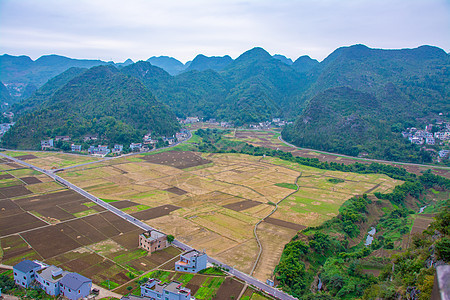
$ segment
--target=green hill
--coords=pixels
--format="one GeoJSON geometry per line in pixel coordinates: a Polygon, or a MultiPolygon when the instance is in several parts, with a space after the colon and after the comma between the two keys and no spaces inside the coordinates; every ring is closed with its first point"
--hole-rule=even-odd
{"type": "Polygon", "coordinates": [[[50,98],[18,119],[16,124],[4,137],[2,142],[5,147],[24,149],[28,148],[37,149],[41,139],[58,135],[69,135],[75,140],[80,139],[87,134],[97,134],[103,142],[126,144],[135,141],[139,141],[144,133],[151,132],[163,135],[172,135],[179,129],[179,125],[175,117],[166,106],[158,102],[143,84],[134,78],[124,75],[112,66],[98,66],[90,69],[73,78],[66,84],[55,92],[50,98]]]}

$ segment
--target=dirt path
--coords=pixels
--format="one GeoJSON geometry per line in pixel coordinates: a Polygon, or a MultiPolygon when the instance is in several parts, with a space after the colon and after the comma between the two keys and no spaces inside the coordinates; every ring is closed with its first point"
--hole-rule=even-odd
{"type": "Polygon", "coordinates": [[[299,176],[296,179],[295,184],[297,187],[297,189],[280,200],[276,203],[275,202],[275,207],[269,214],[262,218],[259,222],[255,224],[254,231],[254,235],[256,239],[259,248],[259,252],[256,259],[254,264],[249,274],[252,276],[257,266],[263,251],[263,248],[260,240],[257,233],[257,229],[259,224],[263,222],[266,218],[270,217],[273,213],[275,213],[278,208],[278,205],[284,200],[298,191],[300,187],[299,188],[298,182],[301,176],[302,176],[302,171],[299,176]]]}

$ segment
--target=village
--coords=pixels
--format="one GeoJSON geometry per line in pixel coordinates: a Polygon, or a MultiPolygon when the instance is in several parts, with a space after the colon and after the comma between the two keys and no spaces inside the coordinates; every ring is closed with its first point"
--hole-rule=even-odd
{"type": "MultiPolygon", "coordinates": [[[[152,138],[151,133],[145,135],[142,139],[142,141],[125,146],[121,144],[116,144],[111,148],[107,145],[89,145],[86,150],[82,144],[71,143],[71,136],[58,136],[44,140],[41,140],[40,145],[42,151],[51,150],[56,150],[60,149],[82,154],[86,154],[103,157],[109,155],[109,156],[120,155],[121,153],[136,152],[145,152],[155,148],[159,148],[162,146],[169,146],[185,140],[189,137],[189,130],[183,129],[171,137],[162,137],[152,138]],[[65,150],[63,142],[67,145],[70,143],[70,148],[65,150]]],[[[83,137],[83,142],[91,144],[99,140],[98,135],[87,135],[83,137]]]]}
{"type": "MultiPolygon", "coordinates": [[[[37,260],[29,260],[25,259],[13,266],[14,282],[16,285],[26,289],[39,289],[51,296],[61,296],[67,299],[73,300],[82,299],[94,299],[99,293],[99,289],[93,287],[92,280],[74,272],[65,271],[61,268],[41,262],[37,260]]],[[[181,282],[176,281],[164,282],[156,278],[149,278],[143,282],[140,287],[140,296],[128,295],[121,298],[121,300],[140,300],[163,299],[164,294],[164,299],[177,300],[188,300],[195,299],[191,294],[191,290],[183,286],[181,282]]],[[[207,254],[194,249],[185,252],[181,254],[179,260],[175,262],[174,267],[177,272],[196,273],[207,268],[207,254]]],[[[139,248],[148,251],[148,255],[169,247],[174,237],[168,236],[161,232],[154,230],[150,230],[139,235],[139,248]]]]}
{"type": "Polygon", "coordinates": [[[450,156],[449,139],[450,141],[450,123],[441,122],[437,122],[434,124],[430,124],[426,126],[423,130],[413,127],[407,129],[406,131],[402,132],[402,136],[407,139],[413,144],[419,145],[423,145],[426,151],[434,153],[438,162],[442,162],[444,160],[448,160],[450,156]],[[433,147],[427,148],[425,145],[433,147]]]}

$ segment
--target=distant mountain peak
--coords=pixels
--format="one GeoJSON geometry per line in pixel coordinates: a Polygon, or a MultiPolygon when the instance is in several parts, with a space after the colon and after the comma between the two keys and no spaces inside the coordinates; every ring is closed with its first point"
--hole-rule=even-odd
{"type": "Polygon", "coordinates": [[[249,50],[240,55],[236,60],[237,62],[241,61],[250,60],[268,60],[272,59],[272,57],[267,51],[260,47],[256,47],[254,48],[249,50]]]}
{"type": "Polygon", "coordinates": [[[286,56],[279,54],[274,54],[276,55],[271,56],[275,59],[279,60],[284,63],[288,65],[292,65],[293,63],[292,59],[286,57],[286,56]]]}
{"type": "Polygon", "coordinates": [[[153,65],[159,67],[163,69],[171,75],[177,75],[186,69],[185,65],[178,60],[172,57],[166,56],[153,56],[146,61],[149,62],[153,65]]]}
{"type": "Polygon", "coordinates": [[[195,57],[193,61],[191,62],[186,70],[188,71],[192,70],[203,71],[209,69],[213,70],[218,71],[222,70],[232,62],[233,60],[230,56],[226,55],[222,57],[218,56],[214,56],[208,57],[202,54],[200,54],[195,57]]]}

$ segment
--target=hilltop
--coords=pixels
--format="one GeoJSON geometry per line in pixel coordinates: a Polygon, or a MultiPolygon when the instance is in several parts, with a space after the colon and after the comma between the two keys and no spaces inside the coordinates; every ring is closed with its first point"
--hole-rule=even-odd
{"type": "Polygon", "coordinates": [[[86,134],[95,134],[105,140],[115,143],[125,144],[141,139],[144,134],[150,132],[163,135],[173,135],[179,127],[175,117],[166,106],[156,101],[153,95],[137,80],[123,74],[113,66],[98,66],[90,69],[71,79],[54,93],[48,92],[49,99],[41,103],[18,119],[16,124],[4,137],[2,141],[6,147],[36,149],[39,145],[39,141],[46,137],[58,135],[68,135],[74,138],[80,138],[86,134]]]}

